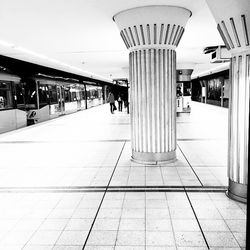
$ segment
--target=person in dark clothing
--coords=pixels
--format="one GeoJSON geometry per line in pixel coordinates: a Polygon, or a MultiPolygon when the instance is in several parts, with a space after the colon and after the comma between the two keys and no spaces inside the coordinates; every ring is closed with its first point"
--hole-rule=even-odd
{"type": "Polygon", "coordinates": [[[122,101],[123,103],[122,98],[120,94],[118,97],[118,111],[121,111],[122,113],[122,101]]]}
{"type": "Polygon", "coordinates": [[[108,101],[110,104],[110,110],[113,115],[115,108],[115,100],[114,96],[112,92],[110,92],[108,97],[108,101]]]}

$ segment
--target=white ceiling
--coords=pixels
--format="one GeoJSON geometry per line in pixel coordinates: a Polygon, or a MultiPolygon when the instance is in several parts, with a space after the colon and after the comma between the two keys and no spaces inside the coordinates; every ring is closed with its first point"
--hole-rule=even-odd
{"type": "MultiPolygon", "coordinates": [[[[204,55],[202,51],[204,47],[223,44],[218,32],[216,28],[216,24],[209,10],[205,0],[0,0],[0,40],[19,46],[82,69],[83,70],[89,71],[107,78],[128,77],[128,52],[119,34],[119,30],[111,18],[118,12],[129,8],[148,5],[172,5],[184,7],[192,11],[192,15],[187,24],[184,34],[177,50],[177,56],[178,68],[194,68],[194,74],[218,65],[209,64],[209,55],[204,55]]],[[[18,57],[16,50],[8,50],[0,42],[0,53],[18,57]]]]}

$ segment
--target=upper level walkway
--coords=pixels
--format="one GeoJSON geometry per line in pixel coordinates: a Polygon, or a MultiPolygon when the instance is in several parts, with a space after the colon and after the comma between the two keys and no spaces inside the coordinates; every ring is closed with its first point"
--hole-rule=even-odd
{"type": "Polygon", "coordinates": [[[0,135],[0,150],[1,154],[0,173],[0,249],[116,249],[121,250],[136,249],[239,249],[244,248],[246,205],[228,199],[225,194],[227,183],[227,109],[193,102],[191,116],[177,117],[177,162],[159,166],[146,166],[131,162],[130,133],[130,125],[129,116],[126,111],[110,114],[109,105],[103,105],[29,127],[0,135]]]}

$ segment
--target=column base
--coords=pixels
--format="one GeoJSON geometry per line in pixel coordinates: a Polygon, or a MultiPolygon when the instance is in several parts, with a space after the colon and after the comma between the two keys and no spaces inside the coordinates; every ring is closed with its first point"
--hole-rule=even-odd
{"type": "Polygon", "coordinates": [[[237,183],[229,179],[229,183],[228,190],[226,193],[228,197],[234,200],[239,201],[245,203],[247,203],[247,185],[245,184],[237,183]]]}
{"type": "Polygon", "coordinates": [[[174,151],[167,152],[161,153],[142,152],[137,152],[133,150],[132,151],[132,161],[136,162],[137,163],[151,165],[158,165],[166,163],[174,162],[176,159],[176,152],[174,151]]]}

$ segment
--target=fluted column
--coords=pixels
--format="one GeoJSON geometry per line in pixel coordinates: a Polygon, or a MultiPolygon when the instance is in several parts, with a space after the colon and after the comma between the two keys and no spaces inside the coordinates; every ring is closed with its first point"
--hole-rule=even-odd
{"type": "Polygon", "coordinates": [[[229,181],[228,196],[234,199],[241,201],[246,202],[247,196],[248,172],[248,167],[249,157],[248,153],[249,141],[249,103],[250,67],[250,7],[249,0],[222,0],[218,1],[214,0],[206,0],[216,20],[218,30],[228,50],[230,50],[232,56],[231,61],[230,73],[231,85],[229,101],[229,130],[228,153],[228,173],[229,181]],[[225,9],[228,11],[221,11],[225,9]]]}
{"type": "Polygon", "coordinates": [[[126,46],[130,51],[129,58],[131,93],[131,129],[132,159],[138,162],[152,164],[156,164],[173,160],[177,157],[175,153],[176,147],[176,55],[175,49],[179,42],[183,34],[185,25],[191,13],[187,10],[183,8],[170,6],[147,6],[127,10],[119,13],[114,16],[114,20],[120,29],[121,36],[126,46]]]}

